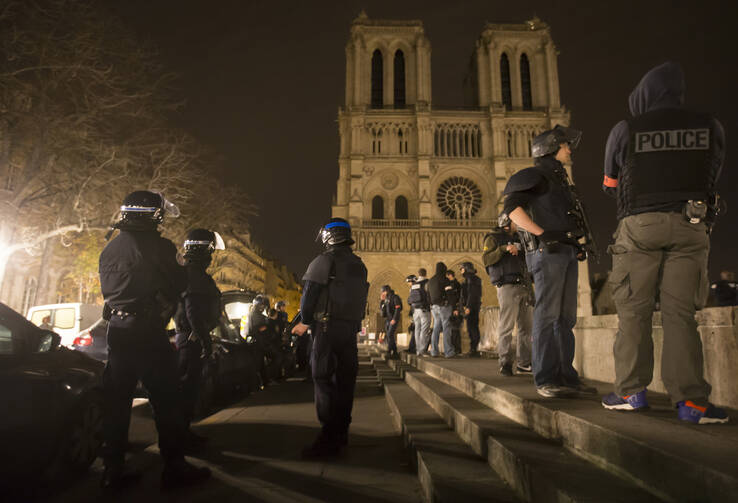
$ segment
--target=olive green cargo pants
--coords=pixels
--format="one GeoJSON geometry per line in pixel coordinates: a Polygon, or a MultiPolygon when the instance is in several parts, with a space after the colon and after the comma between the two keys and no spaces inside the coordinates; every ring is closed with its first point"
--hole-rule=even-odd
{"type": "Polygon", "coordinates": [[[711,388],[703,376],[703,350],[695,316],[696,310],[704,307],[708,292],[707,264],[709,249],[709,240],[704,223],[690,224],[681,214],[652,212],[629,216],[621,220],[615,234],[615,243],[609,248],[613,261],[613,269],[609,279],[619,318],[619,326],[614,345],[615,371],[615,390],[621,397],[644,390],[652,381],[654,364],[652,332],[652,317],[657,297],[660,301],[664,333],[661,366],[662,380],[673,402],[691,400],[701,405],[706,404],[711,388]]]}

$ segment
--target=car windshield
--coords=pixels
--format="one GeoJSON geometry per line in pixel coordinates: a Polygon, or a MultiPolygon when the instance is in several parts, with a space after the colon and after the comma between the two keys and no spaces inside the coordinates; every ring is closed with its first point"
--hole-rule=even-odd
{"type": "Polygon", "coordinates": [[[251,303],[237,302],[230,303],[226,303],[224,307],[227,315],[230,320],[239,320],[243,317],[248,315],[249,311],[250,311],[251,303]]]}
{"type": "Polygon", "coordinates": [[[70,329],[74,327],[75,323],[75,308],[62,308],[55,311],[54,326],[55,328],[64,329],[70,329]]]}

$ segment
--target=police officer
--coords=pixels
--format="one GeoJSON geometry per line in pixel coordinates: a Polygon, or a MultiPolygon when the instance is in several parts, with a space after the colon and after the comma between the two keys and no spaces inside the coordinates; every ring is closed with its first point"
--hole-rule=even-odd
{"type": "Polygon", "coordinates": [[[426,286],[428,282],[426,269],[422,268],[418,272],[418,276],[412,276],[409,295],[407,300],[409,305],[412,309],[412,316],[415,329],[414,334],[415,348],[417,355],[422,356],[426,354],[430,339],[431,322],[430,305],[430,298],[426,286]]]}
{"type": "Polygon", "coordinates": [[[478,346],[480,341],[479,320],[482,293],[481,280],[476,273],[476,270],[471,262],[465,262],[460,265],[460,270],[464,279],[461,285],[461,304],[465,315],[467,331],[470,339],[470,352],[465,356],[472,357],[480,357],[478,346]]]}
{"type": "Polygon", "coordinates": [[[281,300],[276,303],[274,308],[277,312],[277,317],[279,328],[279,332],[280,336],[284,335],[285,330],[289,324],[288,314],[286,311],[286,302],[283,300],[281,300]]]}
{"type": "Polygon", "coordinates": [[[269,348],[268,319],[265,312],[269,305],[268,297],[258,293],[253,300],[249,315],[247,333],[255,341],[254,346],[254,352],[255,362],[262,380],[262,385],[268,385],[271,379],[271,367],[266,363],[269,356],[269,348]]]}
{"type": "Polygon", "coordinates": [[[312,261],[303,277],[304,284],[301,302],[302,321],[293,328],[292,332],[302,336],[312,326],[313,342],[311,360],[317,413],[322,429],[314,443],[302,452],[305,457],[322,457],[338,455],[342,447],[347,444],[358,364],[357,336],[365,313],[368,288],[366,268],[360,258],[352,252],[351,227],[345,219],[333,218],[320,230],[318,237],[327,249],[312,261]]]}
{"type": "Polygon", "coordinates": [[[699,424],[728,422],[727,412],[712,405],[708,400],[712,387],[704,380],[702,347],[694,312],[704,306],[708,292],[707,265],[709,246],[709,228],[717,210],[716,184],[724,159],[725,138],[721,124],[710,115],[684,108],[684,76],[680,65],[668,62],[649,70],[629,97],[631,119],[618,123],[611,131],[606,148],[604,190],[617,198],[618,225],[614,243],[609,249],[613,259],[613,269],[609,279],[619,318],[619,328],[614,346],[615,372],[615,391],[601,401],[605,408],[617,410],[637,410],[647,407],[646,388],[651,382],[653,374],[652,316],[657,296],[660,300],[664,332],[661,373],[664,384],[682,420],[699,424]]]}
{"type": "Polygon", "coordinates": [[[445,288],[447,301],[452,310],[452,314],[449,319],[451,334],[451,341],[456,354],[461,354],[461,327],[463,320],[461,302],[461,285],[456,278],[454,270],[448,269],[445,274],[449,284],[445,288]]]}
{"type": "Polygon", "coordinates": [[[388,284],[381,287],[382,313],[385,319],[385,331],[388,351],[390,358],[395,359],[399,357],[397,349],[396,338],[396,332],[400,322],[402,307],[402,302],[400,298],[388,284]]]}
{"type": "Polygon", "coordinates": [[[196,434],[189,427],[194,414],[204,367],[203,362],[209,358],[212,353],[212,344],[210,333],[218,324],[222,312],[221,301],[221,293],[212,277],[206,272],[211,262],[214,250],[224,250],[225,246],[221,236],[216,232],[198,228],[189,232],[184,243],[184,258],[187,275],[187,288],[181,296],[175,316],[176,336],[175,342],[178,349],[180,375],[184,404],[184,416],[187,429],[187,439],[190,443],[205,441],[205,437],[196,434]]]}
{"type": "Polygon", "coordinates": [[[572,214],[575,206],[569,187],[569,179],[564,164],[571,163],[571,150],[577,148],[582,132],[558,125],[534,138],[532,146],[534,166],[517,172],[509,179],[504,191],[505,196],[504,211],[522,232],[522,237],[526,251],[526,263],[536,285],[532,340],[532,367],[538,394],[547,398],[565,396],[580,392],[596,393],[596,389],[584,386],[572,364],[575,345],[573,330],[576,321],[577,307],[578,259],[585,259],[585,254],[577,239],[585,234],[572,214]]]}
{"type": "Polygon", "coordinates": [[[533,309],[530,300],[530,286],[525,279],[527,274],[522,245],[518,236],[516,226],[504,212],[499,215],[497,228],[485,237],[482,259],[492,284],[496,286],[499,305],[498,340],[497,348],[500,366],[500,375],[513,376],[513,363],[515,360],[518,372],[531,373],[531,332],[533,320],[533,309]],[[517,359],[511,343],[512,335],[516,323],[518,327],[517,340],[517,359]]]}
{"type": "Polygon", "coordinates": [[[104,488],[118,489],[140,479],[140,473],[124,470],[124,462],[133,395],[139,379],[146,388],[153,408],[159,437],[159,446],[165,465],[162,475],[162,485],[166,487],[195,483],[210,477],[209,469],[195,467],[186,462],[183,455],[184,426],[176,354],[169,342],[165,328],[175,310],[180,295],[187,287],[186,271],[176,261],[177,250],[172,242],[160,236],[157,228],[165,215],[178,216],[178,209],[159,194],[147,191],[136,191],[126,196],[120,209],[120,220],[113,226],[121,231],[102,251],[99,262],[100,284],[109,320],[107,336],[108,358],[104,375],[105,406],[104,419],[105,452],[104,457],[105,469],[101,483],[104,488]]]}

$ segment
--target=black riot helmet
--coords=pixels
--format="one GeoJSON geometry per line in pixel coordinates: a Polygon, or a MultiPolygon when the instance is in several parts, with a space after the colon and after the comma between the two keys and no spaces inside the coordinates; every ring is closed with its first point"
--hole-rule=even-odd
{"type": "Polygon", "coordinates": [[[512,222],[508,213],[504,212],[503,212],[499,214],[498,219],[498,227],[502,229],[507,228],[505,227],[510,227],[512,222]]]}
{"type": "Polygon", "coordinates": [[[417,280],[418,279],[416,275],[413,274],[406,276],[405,281],[408,283],[415,283],[417,280]]]}
{"type": "Polygon", "coordinates": [[[321,241],[326,246],[340,245],[342,244],[351,245],[355,243],[351,236],[351,228],[349,222],[342,218],[331,218],[330,221],[321,228],[316,239],[321,241]]]}
{"type": "Polygon", "coordinates": [[[225,250],[225,245],[222,238],[219,233],[200,228],[189,231],[184,242],[185,258],[194,257],[209,257],[216,250],[225,250]]]}
{"type": "Polygon", "coordinates": [[[120,208],[120,219],[115,227],[120,228],[142,228],[149,227],[154,228],[163,221],[164,216],[177,217],[180,215],[179,210],[176,205],[166,200],[161,193],[152,191],[142,190],[140,191],[135,191],[126,196],[120,208]]]}
{"type": "Polygon", "coordinates": [[[534,138],[532,144],[532,156],[536,158],[551,154],[555,154],[559,150],[561,143],[568,143],[570,148],[573,150],[577,148],[581,139],[582,132],[572,128],[556,125],[553,129],[543,132],[534,138]]]}

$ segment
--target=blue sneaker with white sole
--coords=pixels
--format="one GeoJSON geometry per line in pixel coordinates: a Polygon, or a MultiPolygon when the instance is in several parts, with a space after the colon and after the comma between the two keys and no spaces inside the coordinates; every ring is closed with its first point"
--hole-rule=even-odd
{"type": "Polygon", "coordinates": [[[712,424],[727,423],[729,418],[724,410],[709,403],[707,407],[698,405],[689,400],[677,402],[678,414],[679,419],[697,424],[712,424]]]}
{"type": "Polygon", "coordinates": [[[602,398],[602,403],[603,407],[610,410],[632,411],[643,410],[649,408],[646,396],[646,389],[634,394],[624,396],[620,396],[614,392],[602,398]]]}

